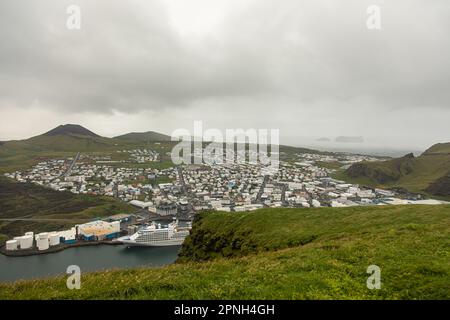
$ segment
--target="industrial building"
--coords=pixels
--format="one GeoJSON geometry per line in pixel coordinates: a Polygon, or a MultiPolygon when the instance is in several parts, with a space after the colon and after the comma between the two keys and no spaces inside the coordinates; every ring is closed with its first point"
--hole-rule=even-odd
{"type": "Polygon", "coordinates": [[[177,207],[176,203],[162,203],[156,207],[156,213],[161,216],[176,215],[177,211],[177,207]]]}
{"type": "Polygon", "coordinates": [[[76,242],[76,238],[77,234],[76,229],[75,227],[71,227],[73,228],[63,231],[59,231],[57,232],[60,238],[60,242],[67,244],[72,244],[76,242]]]}
{"type": "Polygon", "coordinates": [[[34,232],[28,232],[22,236],[16,237],[11,240],[6,241],[6,250],[10,251],[31,249],[36,247],[40,251],[45,251],[52,247],[62,244],[72,244],[76,242],[78,238],[88,241],[98,241],[115,238],[120,235],[120,221],[125,216],[116,216],[120,220],[116,221],[108,222],[100,220],[78,225],[67,230],[48,232],[44,232],[34,235],[34,232]]]}
{"type": "Polygon", "coordinates": [[[150,201],[146,202],[141,201],[137,200],[132,200],[128,203],[130,204],[137,207],[144,209],[152,206],[153,204],[154,203],[150,201]]]}
{"type": "Polygon", "coordinates": [[[84,224],[78,225],[76,227],[78,231],[78,235],[87,241],[99,241],[107,239],[112,239],[118,237],[120,234],[120,221],[114,221],[110,223],[102,220],[98,220],[84,224]]]}

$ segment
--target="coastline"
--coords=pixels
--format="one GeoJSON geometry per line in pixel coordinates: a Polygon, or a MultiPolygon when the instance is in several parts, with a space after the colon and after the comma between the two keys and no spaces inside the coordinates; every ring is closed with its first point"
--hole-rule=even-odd
{"type": "Polygon", "coordinates": [[[0,249],[0,253],[5,256],[10,257],[21,257],[47,254],[56,253],[67,249],[88,246],[111,245],[122,245],[122,243],[115,241],[108,240],[98,241],[86,241],[80,240],[73,244],[61,244],[54,247],[50,247],[50,248],[44,251],[40,251],[36,248],[31,249],[27,250],[16,250],[12,251],[6,250],[6,245],[3,245],[0,249]]]}

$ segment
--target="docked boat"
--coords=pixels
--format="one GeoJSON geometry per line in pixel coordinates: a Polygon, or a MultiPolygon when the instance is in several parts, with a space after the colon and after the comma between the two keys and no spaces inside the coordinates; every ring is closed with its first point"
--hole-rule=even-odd
{"type": "Polygon", "coordinates": [[[177,220],[165,226],[162,226],[153,222],[153,223],[147,226],[142,228],[132,235],[123,237],[117,239],[117,241],[130,246],[174,246],[181,245],[189,234],[191,227],[190,223],[185,227],[179,227],[177,220]]]}

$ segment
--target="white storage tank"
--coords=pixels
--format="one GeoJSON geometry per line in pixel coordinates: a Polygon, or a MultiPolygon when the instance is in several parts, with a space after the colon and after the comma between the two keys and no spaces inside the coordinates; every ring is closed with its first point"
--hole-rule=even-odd
{"type": "Polygon", "coordinates": [[[51,234],[49,237],[49,245],[52,246],[59,245],[60,243],[60,238],[59,234],[51,234]]]}
{"type": "Polygon", "coordinates": [[[45,250],[49,249],[49,243],[48,238],[43,238],[45,239],[40,238],[37,240],[37,244],[38,250],[42,251],[45,250]]]}
{"type": "Polygon", "coordinates": [[[43,233],[38,234],[38,239],[48,239],[49,235],[47,232],[43,232],[43,233]]]}
{"type": "Polygon", "coordinates": [[[23,249],[28,249],[32,248],[33,244],[33,235],[27,235],[20,237],[19,244],[20,242],[20,248],[23,249]]]}
{"type": "Polygon", "coordinates": [[[19,241],[17,240],[10,240],[6,241],[6,250],[10,251],[17,250],[19,245],[19,241]]]}
{"type": "Polygon", "coordinates": [[[42,251],[43,250],[47,250],[49,247],[49,238],[48,240],[49,234],[46,232],[38,234],[37,244],[38,250],[42,251]]]}

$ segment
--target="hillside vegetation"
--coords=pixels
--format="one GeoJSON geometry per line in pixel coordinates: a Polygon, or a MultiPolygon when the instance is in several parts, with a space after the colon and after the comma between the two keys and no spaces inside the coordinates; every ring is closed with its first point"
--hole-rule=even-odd
{"type": "Polygon", "coordinates": [[[171,136],[152,131],[148,131],[150,132],[134,132],[122,135],[115,137],[115,139],[125,140],[135,142],[162,142],[162,141],[166,142],[171,141],[171,136]]]}
{"type": "Polygon", "coordinates": [[[396,206],[300,209],[265,209],[247,213],[203,213],[195,222],[192,232],[183,245],[178,263],[160,268],[106,271],[82,275],[81,290],[67,290],[66,278],[62,277],[0,285],[0,299],[450,299],[449,285],[450,279],[450,205],[435,206],[396,206]],[[369,290],[366,286],[368,265],[378,265],[381,269],[382,290],[369,290]]]}
{"type": "Polygon", "coordinates": [[[450,143],[441,143],[433,146],[417,158],[410,154],[403,157],[386,161],[368,162],[357,163],[353,165],[337,178],[357,183],[365,184],[387,188],[402,188],[412,192],[426,194],[441,197],[445,199],[450,199],[449,174],[450,176],[450,143]]]}
{"type": "MultiPolygon", "coordinates": [[[[118,157],[116,150],[145,148],[149,147],[159,152],[164,153],[170,150],[171,142],[165,142],[164,145],[149,145],[152,141],[151,137],[144,141],[137,139],[126,139],[102,137],[89,130],[78,125],[61,125],[43,134],[23,140],[4,141],[0,143],[0,174],[28,168],[43,160],[51,158],[63,158],[72,157],[78,152],[94,154],[100,156],[107,156],[118,157]]],[[[156,142],[159,134],[154,132],[156,142]]]]}
{"type": "Polygon", "coordinates": [[[75,124],[67,124],[65,125],[60,125],[57,127],[43,134],[45,136],[49,136],[66,135],[71,134],[85,136],[98,137],[100,136],[91,131],[79,125],[75,124]]]}

